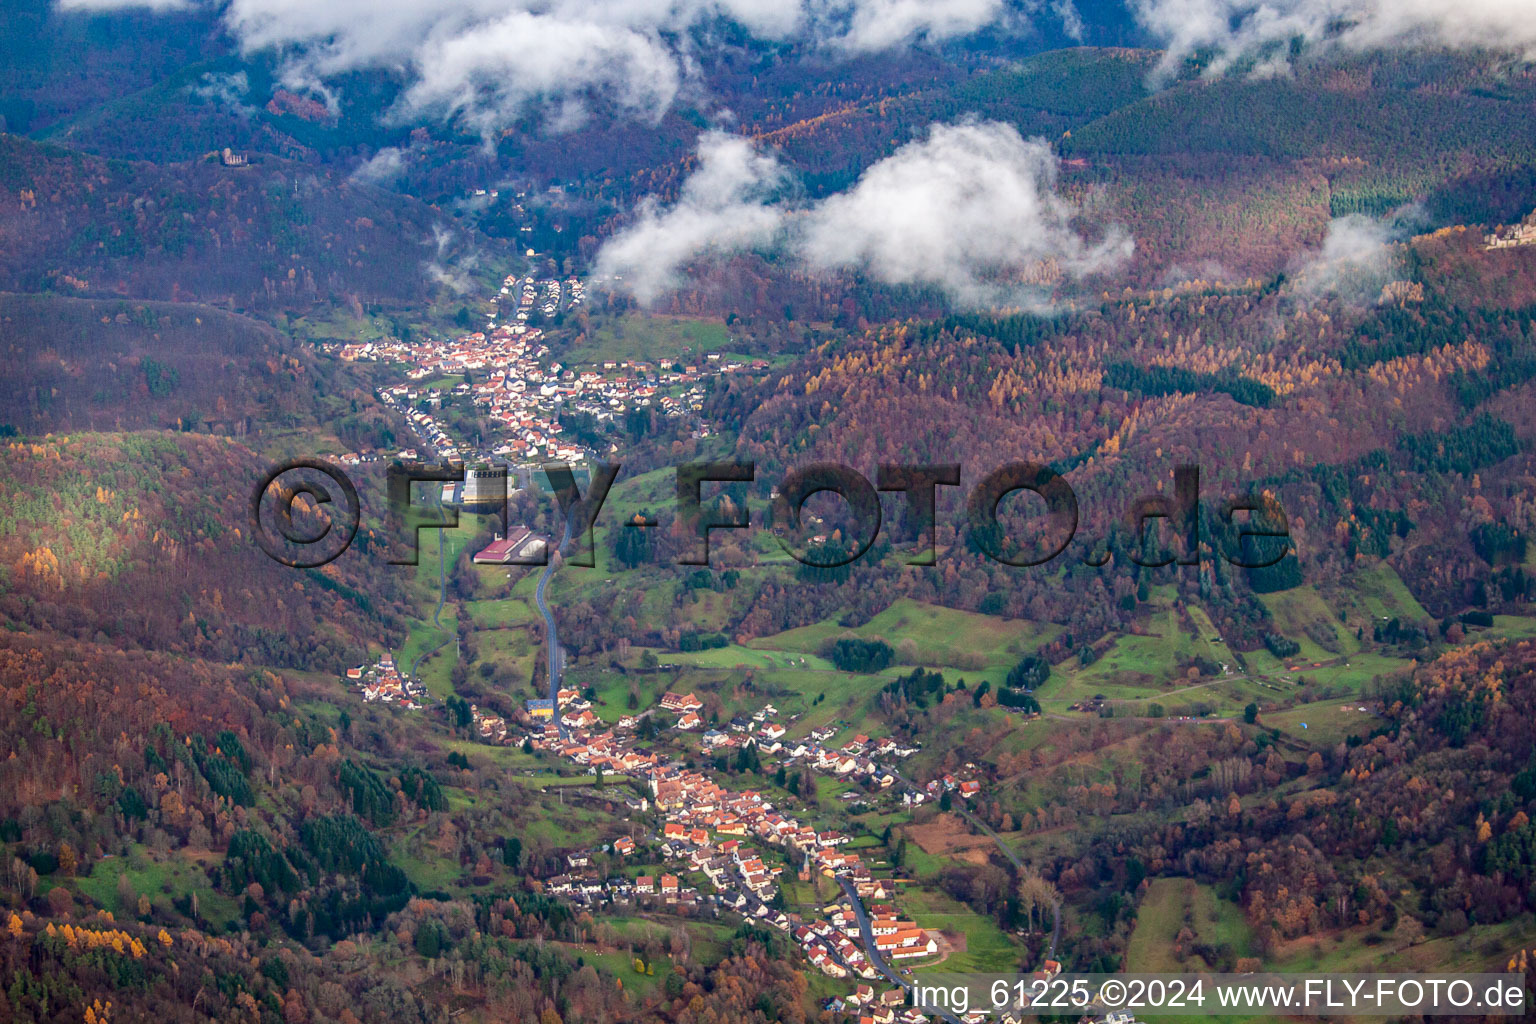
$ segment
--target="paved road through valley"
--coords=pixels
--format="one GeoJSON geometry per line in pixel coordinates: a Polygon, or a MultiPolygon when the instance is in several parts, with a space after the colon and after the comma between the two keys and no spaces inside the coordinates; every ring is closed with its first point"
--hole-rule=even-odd
{"type": "MultiPolygon", "coordinates": [[[[548,666],[548,697],[551,702],[555,721],[562,739],[567,736],[567,729],[561,720],[558,701],[558,694],[563,663],[563,654],[558,641],[557,626],[546,599],[546,589],[556,565],[556,557],[551,553],[536,588],[536,604],[546,623],[547,662],[548,666]]],[[[558,554],[564,556],[571,538],[572,517],[567,515],[563,534],[558,549],[558,554]]]]}
{"type": "MultiPolygon", "coordinates": [[[[876,946],[870,920],[851,878],[840,875],[837,880],[851,904],[862,937],[866,955],[874,967],[891,983],[910,993],[914,986],[891,966],[879,952],[876,946]]],[[[935,1015],[952,1024],[963,1024],[953,1013],[941,1008],[917,1007],[925,1013],[935,1015]]]]}

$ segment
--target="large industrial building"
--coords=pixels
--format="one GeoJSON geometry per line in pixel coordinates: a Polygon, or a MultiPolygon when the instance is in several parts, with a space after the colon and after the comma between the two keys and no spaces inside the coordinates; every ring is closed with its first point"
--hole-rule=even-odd
{"type": "Polygon", "coordinates": [[[540,561],[546,547],[545,540],[525,528],[513,529],[507,537],[499,537],[491,544],[473,556],[473,562],[481,564],[530,564],[540,561]]]}

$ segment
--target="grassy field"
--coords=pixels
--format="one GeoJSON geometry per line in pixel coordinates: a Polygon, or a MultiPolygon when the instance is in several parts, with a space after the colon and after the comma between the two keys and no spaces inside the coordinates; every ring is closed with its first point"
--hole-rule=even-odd
{"type": "Polygon", "coordinates": [[[557,767],[566,772],[573,771],[573,767],[568,763],[558,761],[553,754],[543,755],[523,753],[520,747],[492,745],[473,740],[444,737],[438,741],[444,750],[463,753],[474,765],[486,760],[504,770],[524,773],[533,772],[542,775],[554,775],[553,769],[557,767]]]}
{"type": "Polygon", "coordinates": [[[901,871],[914,878],[921,879],[934,879],[949,863],[945,858],[928,853],[915,843],[908,842],[901,871]]]}
{"type": "Polygon", "coordinates": [[[1412,595],[1395,570],[1385,562],[1379,562],[1369,568],[1356,572],[1351,579],[1350,588],[1372,616],[1379,620],[1395,618],[1417,622],[1431,619],[1430,615],[1412,595]]]}
{"type": "Polygon", "coordinates": [[[1277,593],[1260,595],[1260,599],[1274,619],[1278,632],[1299,644],[1302,650],[1290,662],[1324,661],[1358,652],[1360,643],[1314,588],[1303,586],[1277,593]]]}
{"type": "Polygon", "coordinates": [[[723,352],[731,343],[731,334],[721,321],[650,315],[632,315],[606,320],[591,333],[586,341],[565,353],[565,362],[577,364],[608,361],[673,359],[691,363],[702,363],[705,353],[723,352]]]}
{"type": "Polygon", "coordinates": [[[439,592],[439,565],[440,551],[445,571],[450,571],[453,563],[478,532],[480,516],[461,516],[459,526],[452,530],[423,530],[420,535],[415,580],[420,595],[421,609],[419,617],[413,621],[406,642],[396,654],[396,660],[403,670],[409,670],[421,653],[430,650],[447,639],[448,643],[434,655],[424,658],[417,667],[417,672],[429,692],[439,699],[452,695],[451,674],[457,658],[452,640],[457,627],[457,608],[453,603],[445,603],[440,616],[441,630],[433,623],[439,592]]]}
{"type": "Polygon", "coordinates": [[[1244,654],[1251,674],[1264,677],[1278,684],[1282,693],[1287,692],[1304,679],[1328,687],[1334,687],[1356,694],[1375,677],[1411,668],[1415,662],[1372,651],[1360,651],[1346,658],[1317,663],[1296,658],[1283,661],[1275,658],[1265,649],[1244,654]]]}
{"type": "MultiPolygon", "coordinates": [[[[654,514],[675,501],[675,470],[664,469],[634,476],[621,475],[606,498],[594,531],[594,568],[571,566],[554,575],[549,589],[551,604],[568,605],[583,601],[607,601],[617,589],[622,595],[614,614],[633,616],[638,622],[671,624],[682,630],[717,632],[725,629],[741,615],[757,587],[748,585],[733,590],[691,589],[686,583],[697,571],[692,567],[661,564],[625,568],[612,557],[619,532],[633,528],[624,525],[640,512],[654,514]]],[[[772,570],[754,569],[753,581],[762,582],[772,570]]],[[[526,589],[531,598],[531,582],[526,589]]]]}
{"type": "Polygon", "coordinates": [[[726,647],[696,652],[657,652],[659,664],[709,668],[746,668],[776,670],[806,670],[831,672],[836,670],[831,663],[815,655],[756,649],[733,644],[726,647]]]}
{"type": "Polygon", "coordinates": [[[536,683],[533,677],[535,660],[541,648],[529,631],[523,628],[478,630],[473,635],[477,666],[489,664],[510,670],[515,681],[512,685],[515,696],[523,698],[545,692],[542,678],[536,683]]]}
{"type": "Polygon", "coordinates": [[[928,888],[908,887],[898,896],[897,905],[920,926],[929,930],[938,930],[952,936],[963,936],[964,950],[955,952],[940,962],[915,967],[916,974],[933,971],[951,973],[1008,973],[1017,969],[1022,947],[989,917],[980,915],[942,892],[928,888]]]}
{"type": "Polygon", "coordinates": [[[418,889],[424,891],[448,891],[460,885],[463,880],[463,871],[446,857],[419,856],[397,850],[391,853],[392,862],[401,869],[418,889]]]}
{"type": "MultiPolygon", "coordinates": [[[[1182,963],[1174,950],[1178,934],[1186,926],[1195,935],[1192,943],[1226,948],[1234,957],[1252,955],[1254,951],[1251,933],[1239,907],[1219,899],[1211,888],[1188,879],[1163,878],[1152,880],[1138,910],[1137,922],[1126,955],[1126,972],[1179,974],[1197,973],[1210,969],[1200,956],[1190,953],[1182,963]]],[[[1220,1021],[1267,1020],[1272,1018],[1255,1015],[1251,1017],[1160,1017],[1159,1021],[1220,1021]]]]}
{"type": "Polygon", "coordinates": [[[220,929],[239,916],[233,899],[213,889],[208,873],[218,871],[223,859],[221,854],[209,853],[194,857],[184,850],[158,858],[142,846],[137,846],[125,857],[108,857],[96,862],[90,875],[76,878],[76,885],[80,892],[126,918],[118,906],[117,889],[120,876],[126,876],[135,894],[148,897],[153,906],[167,910],[173,898],[196,894],[200,917],[220,929]]]}
{"type": "Polygon", "coordinates": [[[579,954],[586,962],[613,975],[622,982],[624,990],[640,998],[646,998],[655,992],[672,970],[670,957],[657,957],[650,965],[652,973],[640,974],[635,971],[632,957],[625,951],[604,953],[586,952],[579,954]]]}
{"type": "Polygon", "coordinates": [[[416,670],[423,683],[431,694],[439,699],[452,695],[451,675],[456,656],[453,640],[456,629],[456,614],[452,605],[445,605],[440,619],[442,626],[441,630],[433,624],[430,614],[424,619],[413,621],[407,640],[395,658],[402,671],[410,669],[419,655],[436,647],[446,640],[446,644],[434,654],[421,660],[416,670]]]}
{"type": "Polygon", "coordinates": [[[636,675],[627,677],[611,671],[596,671],[588,669],[578,669],[567,673],[568,684],[584,691],[589,688],[595,692],[593,712],[606,723],[613,724],[620,718],[651,706],[658,702],[663,691],[658,676],[636,675]],[[632,687],[635,693],[637,708],[628,708],[628,697],[632,687]]]}
{"type": "MultiPolygon", "coordinates": [[[[1411,945],[1406,934],[1384,933],[1368,928],[1328,931],[1289,941],[1259,960],[1264,971],[1353,973],[1434,971],[1443,973],[1500,970],[1510,950],[1530,945],[1536,937],[1536,919],[1528,914],[1500,924],[1476,927],[1458,936],[1429,939],[1411,945]]],[[[1196,943],[1224,949],[1233,957],[1259,955],[1241,908],[1219,899],[1211,888],[1180,877],[1153,879],[1138,909],[1138,919],[1127,950],[1127,972],[1164,973],[1193,973],[1206,969],[1201,958],[1192,953],[1181,963],[1174,949],[1180,929],[1189,928],[1196,943]]],[[[1165,1017],[1160,1021],[1269,1020],[1273,1017],[1165,1017]]]]}
{"type": "Polygon", "coordinates": [[[1184,878],[1160,878],[1152,881],[1138,909],[1137,921],[1126,955],[1127,972],[1181,973],[1220,965],[1202,965],[1197,956],[1180,963],[1175,951],[1176,938],[1181,929],[1188,927],[1198,943],[1228,949],[1233,957],[1253,955],[1253,940],[1240,907],[1217,897],[1213,889],[1184,878]]]}
{"type": "Polygon", "coordinates": [[[1348,736],[1366,736],[1381,723],[1381,719],[1371,712],[1357,710],[1362,706],[1355,703],[1330,700],[1306,705],[1280,712],[1264,713],[1259,722],[1268,727],[1276,728],[1314,747],[1330,747],[1344,741],[1348,736]]]}
{"type": "MultiPolygon", "coordinates": [[[[1118,637],[1098,660],[1084,668],[1068,663],[1053,669],[1051,678],[1037,696],[1044,701],[1065,705],[1100,694],[1110,699],[1138,699],[1156,695],[1176,674],[1179,651],[1189,637],[1181,632],[1173,633],[1160,630],[1146,635],[1126,635],[1118,637]]],[[[1172,616],[1159,616],[1155,627],[1167,627],[1172,616]]]]}
{"type": "Polygon", "coordinates": [[[1510,615],[1496,615],[1494,619],[1494,626],[1485,632],[1494,636],[1512,639],[1527,639],[1536,638],[1536,618],[1510,615]]]}
{"type": "Polygon", "coordinates": [[[1536,943],[1536,918],[1528,913],[1502,923],[1475,927],[1460,935],[1434,938],[1410,944],[1405,934],[1389,933],[1382,935],[1366,927],[1308,936],[1283,944],[1264,968],[1289,972],[1315,972],[1428,971],[1441,972],[1502,970],[1510,951],[1536,943]]]}
{"type": "Polygon", "coordinates": [[[1221,676],[1191,679],[1182,667],[1199,657],[1237,672],[1237,660],[1204,612],[1196,608],[1189,609],[1190,628],[1168,596],[1154,592],[1151,610],[1143,614],[1138,633],[1119,636],[1087,667],[1070,660],[1054,667],[1051,677],[1036,695],[1047,710],[1062,711],[1074,703],[1100,695],[1112,701],[1157,701],[1165,705],[1198,700],[1210,701],[1225,711],[1246,692],[1234,692],[1221,676]]]}
{"type": "Polygon", "coordinates": [[[1234,653],[1221,637],[1213,623],[1203,608],[1191,604],[1187,609],[1188,614],[1196,629],[1196,639],[1205,646],[1205,656],[1214,662],[1235,668],[1237,662],[1234,653]]]}
{"type": "Polygon", "coordinates": [[[493,629],[541,623],[543,619],[529,602],[518,598],[506,597],[470,601],[465,603],[472,622],[477,629],[493,629]]]}
{"type": "MultiPolygon", "coordinates": [[[[495,517],[461,514],[457,527],[450,529],[424,529],[420,531],[415,570],[415,579],[420,589],[425,611],[430,618],[430,611],[436,604],[439,588],[439,547],[443,548],[443,564],[446,572],[450,572],[455,561],[463,550],[486,526],[495,517]]],[[[429,509],[424,512],[426,516],[435,518],[439,513],[429,509]]],[[[421,492],[413,500],[422,501],[421,492]]]]}
{"type": "MultiPolygon", "coordinates": [[[[757,712],[766,702],[776,705],[790,737],[797,738],[822,725],[833,724],[850,729],[867,720],[872,699],[900,670],[891,668],[880,674],[842,673],[815,656],[734,646],[709,651],[681,653],[653,651],[664,670],[658,673],[621,676],[595,669],[578,669],[571,677],[581,686],[592,685],[599,697],[598,715],[611,722],[626,712],[629,687],[636,688],[641,708],[651,706],[665,690],[719,693],[725,721],[737,714],[757,712]],[[802,656],[807,667],[799,667],[802,656]]],[[[630,661],[638,661],[642,654],[634,652],[630,661]]]]}
{"type": "MultiPolygon", "coordinates": [[[[1116,703],[1118,713],[1145,714],[1151,702],[1159,704],[1171,715],[1186,713],[1196,702],[1210,706],[1218,717],[1234,717],[1249,701],[1263,705],[1291,701],[1301,681],[1313,683],[1335,692],[1341,698],[1357,694],[1374,678],[1410,668],[1413,662],[1363,649],[1350,626],[1341,620],[1315,588],[1300,587],[1261,597],[1281,633],[1301,645],[1299,654],[1282,660],[1262,649],[1237,656],[1221,639],[1207,613],[1197,606],[1180,608],[1168,588],[1155,588],[1148,606],[1139,617],[1137,633],[1115,636],[1092,665],[1080,666],[1073,659],[1054,667],[1050,678],[1037,695],[1046,711],[1065,711],[1071,704],[1099,696],[1116,703]],[[1191,677],[1187,668],[1197,657],[1228,669],[1220,675],[1191,677]]],[[[1389,586],[1397,577],[1382,565],[1371,570],[1372,588],[1400,602],[1407,590],[1389,586]]]]}
{"type": "MultiPolygon", "coordinates": [[[[1009,670],[1026,654],[1033,652],[1060,632],[1058,625],[1012,620],[923,604],[909,599],[899,599],[864,625],[850,629],[830,620],[750,641],[747,646],[782,665],[787,664],[785,655],[794,655],[796,668],[831,668],[814,654],[826,640],[845,635],[882,639],[896,649],[903,665],[885,670],[881,684],[911,671],[911,663],[941,670],[951,682],[964,678],[970,686],[986,680],[1001,686],[1009,670]]],[[[836,697],[829,691],[826,702],[831,703],[836,697]]],[[[823,708],[822,718],[830,721],[823,708]]]]}

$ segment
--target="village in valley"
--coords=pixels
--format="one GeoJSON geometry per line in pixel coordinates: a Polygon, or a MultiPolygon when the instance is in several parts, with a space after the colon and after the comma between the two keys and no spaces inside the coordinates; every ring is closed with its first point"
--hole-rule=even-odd
{"type": "MultiPolygon", "coordinates": [[[[881,794],[898,786],[898,776],[881,762],[917,754],[917,748],[859,734],[838,748],[828,745],[837,729],[823,726],[800,740],[786,740],[787,729],[772,703],[720,727],[700,720],[703,703],[695,694],[667,692],[650,711],[621,717],[613,728],[604,728],[588,700],[573,689],[561,689],[558,708],[545,699],[525,703],[530,728],[522,740],[534,751],[549,751],[590,772],[626,776],[642,784],[645,793],[631,809],[656,813],[662,831],[619,839],[610,849],[619,859],[633,858],[640,844],[674,871],[653,876],[598,878],[584,850],[568,856],[569,872],[544,881],[548,891],[588,907],[656,902],[692,911],[703,905],[740,914],[789,934],[812,966],[833,978],[870,981],[888,977],[894,965],[936,956],[941,938],[901,916],[892,880],[877,876],[848,845],[850,837],[778,807],[757,790],[732,790],[674,757],[636,742],[644,719],[665,716],[673,733],[699,733],[697,750],[706,757],[733,750],[774,758],[788,771],[808,767],[881,794]],[[788,872],[804,883],[818,875],[842,885],[844,897],[823,907],[821,916],[807,917],[779,910],[779,878],[788,872]],[[862,934],[858,915],[867,913],[872,949],[862,934]],[[703,896],[687,879],[700,879],[711,891],[703,896]]],[[[502,735],[504,723],[481,718],[481,735],[489,741],[519,742],[514,735],[502,735]]],[[[940,782],[921,790],[902,788],[901,801],[907,805],[928,800],[947,783],[940,782]]],[[[895,1019],[918,1022],[925,1016],[910,1010],[895,1019]]]]}
{"type": "MultiPolygon", "coordinates": [[[[528,699],[512,719],[471,704],[472,731],[481,742],[559,758],[589,776],[630,783],[621,796],[632,832],[598,848],[563,851],[563,872],[534,882],[543,891],[589,911],[655,910],[690,917],[735,914],[786,934],[816,970],[855,987],[838,1005],[875,1021],[921,1024],[929,1016],[906,1004],[907,966],[939,964],[947,952],[946,938],[902,913],[898,870],[876,870],[849,847],[851,836],[773,801],[756,789],[732,789],[692,763],[710,764],[719,755],[771,759],[785,772],[809,771],[852,785],[843,800],[882,801],[907,809],[930,803],[971,800],[980,793],[980,783],[952,773],[920,785],[904,779],[895,765],[919,752],[918,745],[857,733],[837,745],[838,727],[823,726],[791,739],[792,726],[772,703],[724,723],[703,721],[704,702],[692,693],[666,692],[654,706],[622,715],[611,727],[595,713],[593,700],[574,688],[560,688],[556,700],[528,699]],[[787,875],[803,883],[831,884],[816,914],[786,912],[780,881],[787,875]],[[874,984],[897,986],[876,996],[874,984]],[[640,866],[638,874],[619,869],[625,863],[640,866]]],[[[385,655],[373,666],[347,672],[365,698],[414,708],[430,698],[385,655]]]]}
{"type": "MultiPolygon", "coordinates": [[[[937,966],[951,954],[950,940],[902,910],[902,871],[898,864],[871,865],[851,845],[852,836],[814,818],[827,812],[783,806],[759,790],[732,788],[730,779],[709,770],[724,758],[776,770],[778,778],[820,776],[840,784],[843,806],[909,812],[925,804],[962,806],[980,796],[981,786],[965,768],[919,784],[904,777],[896,766],[919,752],[919,745],[826,724],[806,730],[770,703],[719,721],[695,693],[666,691],[648,710],[633,706],[611,723],[596,713],[593,692],[559,685],[552,697],[525,700],[513,715],[469,703],[469,728],[479,742],[558,759],[589,778],[627,782],[606,792],[622,802],[631,833],[595,847],[561,850],[561,872],[532,881],[537,889],[589,912],[651,911],[691,918],[731,915],[783,933],[819,973],[852,989],[827,1001],[827,1007],[881,1024],[921,1024],[929,1015],[906,1003],[914,967],[937,966]],[[783,889],[791,879],[816,899],[791,910],[783,889]]],[[[336,351],[342,359],[404,365],[406,381],[379,388],[379,399],[405,417],[421,444],[396,456],[470,464],[464,488],[444,487],[444,502],[473,504],[479,476],[494,475],[510,490],[530,484],[529,467],[549,459],[583,464],[604,455],[562,435],[561,415],[577,413],[602,421],[653,405],[667,416],[692,416],[701,404],[708,375],[765,370],[763,360],[747,364],[707,352],[697,362],[612,360],[577,369],[555,360],[541,323],[579,306],[584,298],[580,281],[507,276],[484,327],[446,342],[389,340],[347,343],[336,351]],[[455,434],[440,412],[446,401],[467,401],[504,433],[473,441],[455,434]]],[[[348,669],[347,680],[366,700],[417,710],[434,702],[429,689],[385,653],[375,664],[348,669]]],[[[518,526],[472,556],[477,565],[535,564],[547,557],[547,540],[518,526]]],[[[369,457],[353,453],[342,461],[366,461],[369,457]]]]}
{"type": "Polygon", "coordinates": [[[721,374],[759,372],[769,365],[763,360],[742,361],[715,351],[688,358],[606,359],[588,365],[569,366],[554,358],[542,324],[580,308],[586,300],[582,281],[508,275],[491,305],[484,327],[448,340],[389,338],[330,346],[341,360],[403,365],[405,380],[378,389],[380,402],[404,416],[425,449],[401,451],[400,457],[452,461],[498,462],[519,464],[548,461],[581,462],[611,453],[594,451],[567,435],[560,416],[584,415],[601,424],[636,409],[654,408],[666,416],[692,415],[701,408],[707,379],[721,374]],[[495,437],[457,438],[440,413],[445,402],[468,402],[499,430],[495,437]]]}
{"type": "Polygon", "coordinates": [[[789,3],[506,0],[0,0],[0,341],[0,1024],[1108,1024],[1520,1018],[1536,986],[1536,0],[795,0],[789,3]]]}

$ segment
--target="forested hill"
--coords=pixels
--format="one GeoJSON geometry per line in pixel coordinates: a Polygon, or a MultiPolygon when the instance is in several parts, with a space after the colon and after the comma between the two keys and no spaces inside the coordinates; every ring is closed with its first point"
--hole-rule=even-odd
{"type": "Polygon", "coordinates": [[[0,564],[6,567],[2,615],[16,627],[98,643],[252,665],[336,671],[361,659],[369,644],[401,637],[404,594],[399,574],[391,575],[367,528],[350,556],[322,570],[302,571],[277,564],[251,543],[247,512],[250,490],[269,465],[238,442],[201,435],[149,432],[132,434],[83,434],[8,441],[0,452],[5,497],[0,516],[0,564]]]}
{"type": "Polygon", "coordinates": [[[175,429],[242,436],[276,424],[312,418],[327,375],[312,356],[269,325],[205,305],[80,299],[56,294],[0,294],[0,338],[9,366],[0,383],[0,428],[11,434],[38,435],[70,429],[175,429]],[[301,380],[319,387],[297,387],[301,380]]]}
{"type": "MultiPolygon", "coordinates": [[[[839,602],[874,613],[899,588],[917,588],[930,600],[1071,624],[1080,635],[1128,627],[1148,582],[1175,583],[1187,599],[1211,602],[1222,631],[1242,649],[1256,648],[1275,625],[1253,594],[1292,587],[1301,579],[1347,588],[1355,570],[1386,557],[1436,617],[1518,607],[1533,593],[1516,552],[1496,536],[1524,549],[1525,485],[1533,471],[1533,307],[1480,309],[1461,306],[1443,294],[1444,278],[1399,282],[1402,299],[1371,308],[1269,289],[1126,296],[1074,314],[959,317],[885,325],[822,345],[784,373],[723,387],[713,399],[712,414],[745,422],[736,450],[769,482],[793,466],[831,459],[870,473],[894,451],[920,463],[962,463],[966,489],[1000,466],[1023,458],[1058,466],[1080,499],[1077,539],[1063,558],[1076,562],[1104,543],[1119,553],[1105,570],[1017,570],[979,555],[959,498],[941,488],[940,545],[948,547],[949,571],[903,580],[900,569],[865,565],[850,581],[821,581],[828,608],[839,602]],[[1138,567],[1125,555],[1138,544],[1124,518],[1133,496],[1167,493],[1176,463],[1200,466],[1205,543],[1216,558],[1202,574],[1138,567]],[[1228,497],[1266,495],[1284,509],[1296,553],[1271,571],[1232,570],[1219,549],[1232,540],[1217,511],[1228,497]]],[[[1463,283],[1476,280],[1482,241],[1454,232],[1420,239],[1417,248],[1463,283]]],[[[814,602],[799,593],[754,610],[754,631],[797,625],[814,602]]],[[[1020,511],[1004,531],[1021,542],[1047,534],[1045,521],[1020,511]]],[[[1530,269],[1536,249],[1504,256],[1530,269]]]]}
{"type": "Polygon", "coordinates": [[[436,287],[426,267],[434,261],[451,262],[456,251],[443,245],[473,246],[461,229],[450,240],[439,232],[444,218],[420,202],[366,185],[349,185],[345,171],[264,158],[241,167],[226,167],[216,156],[166,166],[105,160],[11,135],[0,135],[0,290],[206,302],[244,309],[302,308],[315,302],[420,302],[436,287]]]}
{"type": "MultiPolygon", "coordinates": [[[[1277,956],[1321,932],[1390,935],[1406,950],[1430,934],[1459,935],[1473,922],[1486,926],[1519,921],[1532,905],[1536,865],[1536,770],[1532,761],[1531,704],[1536,697],[1535,644],[1522,642],[1503,646],[1482,644],[1448,654],[1382,691],[1382,718],[1370,733],[1353,735],[1333,748],[1304,752],[1305,764],[1286,762],[1297,753],[1277,729],[1245,739],[1234,730],[1221,740],[1172,729],[1160,751],[1145,750],[1144,784],[1156,791],[1155,779],[1178,758],[1207,756],[1213,799],[1198,798],[1178,822],[1143,824],[1128,817],[1080,861],[1058,865],[1078,885],[1097,877],[1137,882],[1141,871],[1171,872],[1230,894],[1238,901],[1263,957],[1277,956]]],[[[1233,952],[1205,933],[1180,940],[1185,949],[1214,962],[1230,962],[1233,952]]],[[[1494,941],[1477,953],[1503,969],[1507,948],[1494,941]]],[[[1526,965],[1522,954],[1509,957],[1511,971],[1526,965]]]]}

